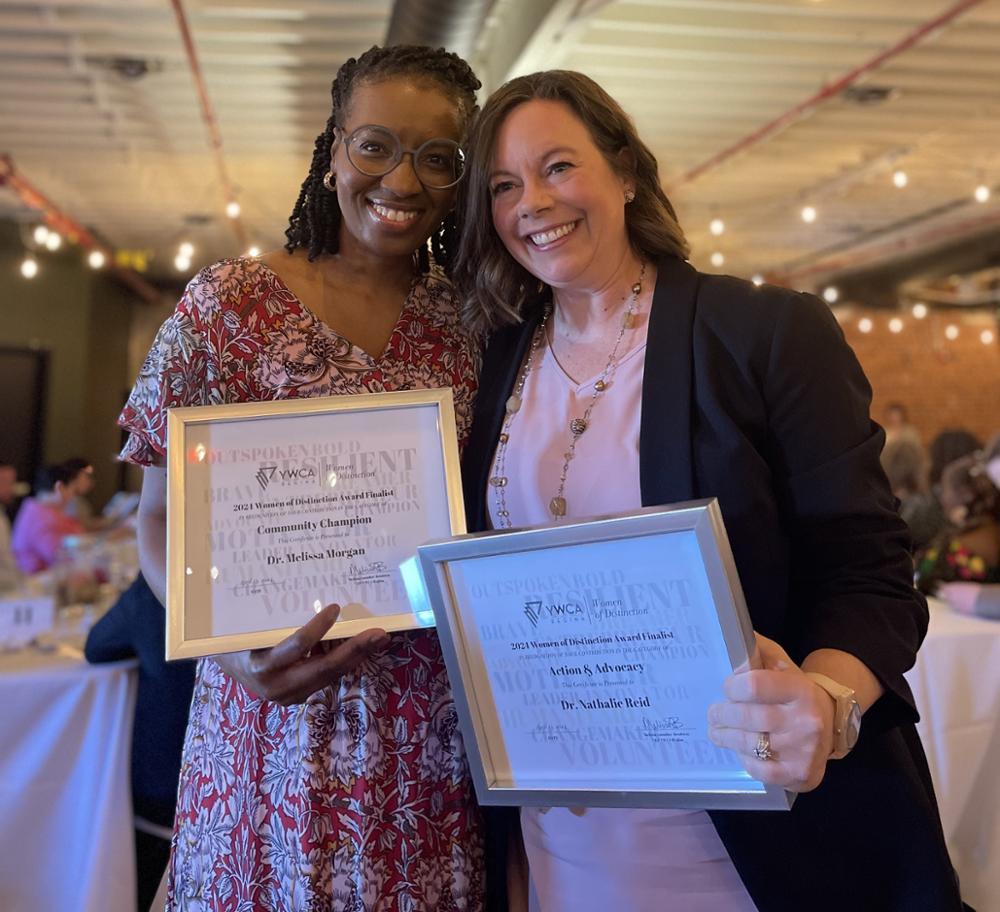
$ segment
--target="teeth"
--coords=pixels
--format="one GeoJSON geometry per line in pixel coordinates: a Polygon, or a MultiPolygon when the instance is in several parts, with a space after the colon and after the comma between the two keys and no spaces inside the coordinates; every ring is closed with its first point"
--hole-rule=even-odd
{"type": "Polygon", "coordinates": [[[405,222],[411,220],[416,217],[418,213],[413,210],[400,210],[394,209],[372,202],[371,205],[380,216],[388,220],[398,222],[405,222]]]}
{"type": "Polygon", "coordinates": [[[549,244],[573,231],[576,227],[576,223],[573,222],[545,232],[530,235],[531,241],[538,246],[543,246],[549,244]]]}

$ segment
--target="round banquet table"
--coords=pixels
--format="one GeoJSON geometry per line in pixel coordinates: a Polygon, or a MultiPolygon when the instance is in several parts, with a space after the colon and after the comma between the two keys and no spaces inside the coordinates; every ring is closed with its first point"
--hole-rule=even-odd
{"type": "Polygon", "coordinates": [[[918,729],[926,751],[950,852],[961,881],[963,899],[980,912],[1000,912],[1000,784],[996,775],[1000,770],[1000,622],[964,616],[951,611],[942,601],[930,599],[930,627],[913,669],[906,676],[913,690],[921,717],[918,729]]]}
{"type": "Polygon", "coordinates": [[[129,762],[136,684],[135,661],[96,666],[87,665],[78,649],[59,643],[46,653],[33,648],[0,655],[0,853],[0,909],[6,912],[135,912],[135,874],[129,762]]]}

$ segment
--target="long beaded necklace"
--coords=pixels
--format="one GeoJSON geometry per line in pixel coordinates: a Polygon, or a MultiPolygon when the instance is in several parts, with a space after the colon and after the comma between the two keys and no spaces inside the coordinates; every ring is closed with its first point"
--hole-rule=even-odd
{"type": "MultiPolygon", "coordinates": [[[[557,523],[567,513],[565,486],[570,464],[574,457],[577,444],[590,425],[590,418],[598,400],[607,389],[618,365],[617,354],[627,329],[634,325],[634,317],[646,270],[644,261],[638,279],[631,288],[631,296],[625,308],[619,332],[602,372],[594,384],[591,398],[581,417],[573,418],[570,422],[571,437],[569,447],[565,453],[557,491],[548,504],[549,513],[557,523]]],[[[489,484],[495,492],[496,512],[501,528],[511,528],[506,499],[506,490],[509,479],[506,473],[506,460],[511,425],[522,404],[524,387],[537,352],[546,336],[546,327],[553,308],[546,306],[542,319],[533,336],[529,351],[512,392],[506,403],[504,420],[499,437],[495,463],[495,474],[490,477],[489,484]]],[[[622,297],[623,304],[629,296],[622,297]]]]}

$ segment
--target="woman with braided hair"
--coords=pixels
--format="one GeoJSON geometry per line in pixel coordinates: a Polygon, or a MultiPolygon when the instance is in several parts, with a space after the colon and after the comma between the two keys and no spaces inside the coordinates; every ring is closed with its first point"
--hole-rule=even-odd
{"type": "MultiPolygon", "coordinates": [[[[465,164],[461,147],[480,83],[464,60],[441,49],[400,46],[372,49],[342,65],[332,86],[332,112],[290,219],[285,249],[257,258],[227,259],[197,274],[154,343],[119,422],[131,433],[122,457],[145,467],[139,520],[143,574],[162,601],[165,593],[165,423],[169,407],[451,386],[462,442],[469,426],[479,360],[476,342],[462,327],[447,275],[455,245],[454,194],[465,164]]],[[[168,882],[167,910],[302,912],[306,910],[480,910],[483,902],[483,839],[442,658],[434,632],[366,632],[328,647],[321,640],[340,610],[332,604],[275,648],[208,658],[199,664],[183,759],[168,882]]]]}

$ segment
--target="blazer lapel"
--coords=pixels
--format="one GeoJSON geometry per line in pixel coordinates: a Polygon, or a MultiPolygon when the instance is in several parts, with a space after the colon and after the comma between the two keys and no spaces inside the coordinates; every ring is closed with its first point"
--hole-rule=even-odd
{"type": "Polygon", "coordinates": [[[504,417],[506,402],[514,386],[526,352],[542,314],[541,307],[521,323],[501,329],[492,336],[487,347],[480,376],[473,423],[463,456],[462,468],[467,526],[470,532],[486,530],[489,524],[486,509],[486,498],[489,472],[504,417]]]}
{"type": "Polygon", "coordinates": [[[693,325],[698,289],[698,274],[687,262],[671,257],[660,260],[648,327],[643,382],[640,431],[640,482],[642,505],[652,506],[688,500],[696,496],[692,451],[691,407],[693,366],[693,325]]]}

